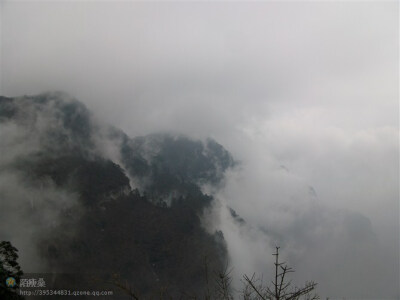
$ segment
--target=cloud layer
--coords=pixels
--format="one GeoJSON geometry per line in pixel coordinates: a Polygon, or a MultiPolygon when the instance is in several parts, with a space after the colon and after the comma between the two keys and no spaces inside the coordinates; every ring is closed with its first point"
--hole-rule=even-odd
{"type": "Polygon", "coordinates": [[[146,2],[65,2],[55,3],[2,1],[1,94],[12,96],[37,93],[47,90],[64,90],[81,100],[101,118],[134,136],[159,131],[174,131],[201,138],[210,136],[226,147],[242,165],[227,177],[225,189],[217,195],[222,201],[219,226],[224,229],[237,274],[269,265],[274,242],[284,245],[283,253],[301,278],[310,277],[320,283],[321,296],[347,297],[398,298],[399,261],[398,56],[398,4],[394,2],[377,3],[309,2],[196,3],[146,2]],[[233,207],[251,228],[234,227],[225,206],[233,207]]]}

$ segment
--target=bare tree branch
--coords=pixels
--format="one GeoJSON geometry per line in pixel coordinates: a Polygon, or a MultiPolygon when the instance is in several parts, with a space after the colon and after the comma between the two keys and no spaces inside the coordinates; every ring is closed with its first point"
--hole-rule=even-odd
{"type": "MultiPolygon", "coordinates": [[[[279,262],[279,251],[280,247],[276,247],[276,253],[274,253],[275,259],[274,266],[275,264],[275,274],[274,279],[271,283],[271,287],[257,287],[255,283],[254,274],[251,279],[247,275],[243,276],[247,284],[246,289],[249,287],[257,294],[259,298],[263,300],[267,299],[274,300],[298,300],[304,296],[304,300],[316,300],[320,297],[316,294],[310,294],[315,289],[317,284],[314,282],[306,282],[305,286],[301,288],[295,287],[290,292],[290,289],[292,282],[291,280],[287,281],[287,274],[295,271],[286,265],[286,262],[279,262]]],[[[250,299],[251,294],[247,292],[248,298],[245,298],[245,300],[250,299]]]]}

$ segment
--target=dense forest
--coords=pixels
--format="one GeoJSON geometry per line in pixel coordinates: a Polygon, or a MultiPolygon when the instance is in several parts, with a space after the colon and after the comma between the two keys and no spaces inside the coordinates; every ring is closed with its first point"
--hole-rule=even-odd
{"type": "Polygon", "coordinates": [[[205,288],[204,264],[212,271],[222,270],[228,261],[226,246],[222,232],[208,232],[202,225],[200,220],[203,210],[214,201],[213,197],[202,192],[201,186],[206,183],[217,188],[223,178],[225,170],[234,166],[234,160],[224,148],[213,140],[195,141],[183,136],[160,134],[131,138],[120,130],[106,126],[101,127],[92,120],[91,114],[83,104],[60,93],[50,93],[33,96],[0,99],[0,121],[3,128],[15,129],[23,133],[23,149],[2,163],[1,171],[15,174],[21,189],[32,190],[42,196],[40,200],[20,199],[26,206],[23,213],[26,223],[32,224],[29,238],[43,263],[42,272],[64,274],[71,273],[80,275],[63,278],[63,285],[67,281],[77,287],[94,279],[101,285],[114,280],[116,276],[145,298],[165,288],[174,298],[183,295],[199,296],[205,288]],[[117,149],[114,159],[105,154],[100,144],[105,141],[117,149]],[[50,189],[57,192],[50,195],[45,192],[50,189]],[[55,215],[51,222],[46,213],[55,215]],[[69,195],[62,199],[57,193],[69,195]]]}

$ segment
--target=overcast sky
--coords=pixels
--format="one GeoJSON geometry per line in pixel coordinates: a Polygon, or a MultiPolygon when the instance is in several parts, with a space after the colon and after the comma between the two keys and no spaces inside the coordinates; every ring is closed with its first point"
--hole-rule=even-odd
{"type": "Polygon", "coordinates": [[[228,149],[241,164],[239,168],[228,174],[226,186],[216,195],[224,205],[233,207],[254,229],[237,230],[223,209],[219,211],[221,223],[214,225],[223,228],[237,274],[268,263],[274,241],[286,245],[286,254],[300,274],[320,282],[321,296],[389,298],[399,297],[399,187],[399,9],[397,1],[377,2],[260,2],[96,2],[82,1],[50,3],[39,2],[1,1],[1,95],[18,96],[52,90],[62,90],[82,101],[95,113],[96,117],[121,128],[132,137],[159,131],[180,132],[196,138],[212,137],[228,149]],[[263,228],[270,232],[268,239],[254,228],[263,228]]]}

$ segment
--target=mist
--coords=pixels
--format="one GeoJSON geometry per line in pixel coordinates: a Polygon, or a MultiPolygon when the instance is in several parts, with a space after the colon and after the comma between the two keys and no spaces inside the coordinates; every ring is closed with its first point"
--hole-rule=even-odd
{"type": "MultiPolygon", "coordinates": [[[[212,192],[217,201],[212,211],[205,213],[205,227],[222,230],[227,243],[236,287],[240,287],[240,276],[255,273],[271,276],[274,245],[280,245],[283,257],[295,270],[295,281],[316,280],[320,297],[391,299],[399,298],[399,119],[398,94],[399,8],[397,2],[168,2],[33,2],[3,1],[1,5],[1,60],[0,95],[13,97],[52,91],[64,91],[83,102],[94,113],[93,118],[120,128],[132,137],[161,131],[182,134],[198,139],[212,138],[225,147],[240,164],[226,174],[223,187],[212,192]],[[236,224],[228,209],[233,208],[245,221],[245,225],[236,224]]],[[[1,129],[2,168],[16,155],[38,146],[37,136],[21,131],[15,126],[1,129]],[[29,145],[15,143],[15,135],[29,145]]],[[[20,180],[14,171],[0,177],[2,196],[20,180]]],[[[98,146],[104,155],[118,159],[106,140],[99,139],[98,146]]],[[[23,225],[2,217],[1,225],[13,223],[17,237],[23,225]]],[[[65,196],[73,206],[75,196],[63,191],[65,196]]],[[[30,207],[28,203],[10,202],[14,205],[30,207]]],[[[35,197],[35,189],[27,186],[27,191],[35,197]]],[[[52,219],[56,212],[43,212],[52,219]]],[[[48,193],[54,193],[54,187],[49,187],[48,193]]]]}

